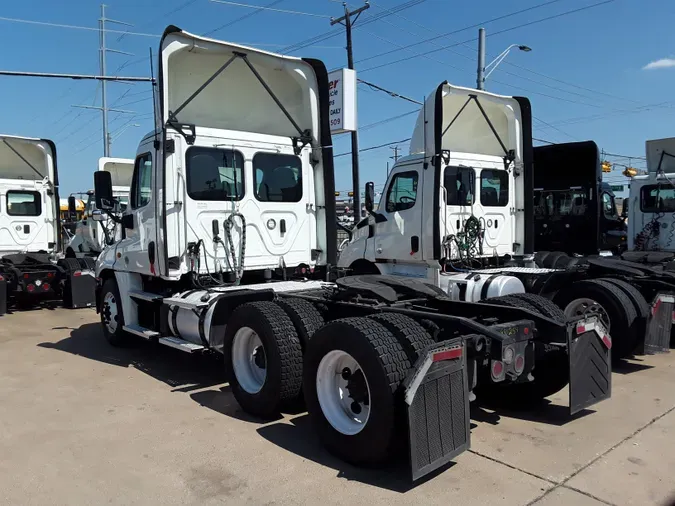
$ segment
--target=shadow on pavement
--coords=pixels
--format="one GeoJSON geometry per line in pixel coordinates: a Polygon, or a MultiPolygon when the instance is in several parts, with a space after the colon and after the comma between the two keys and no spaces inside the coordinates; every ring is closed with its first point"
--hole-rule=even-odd
{"type": "Polygon", "coordinates": [[[633,356],[630,360],[623,359],[613,364],[612,365],[612,372],[619,374],[629,374],[645,370],[652,369],[654,366],[649,365],[641,363],[644,360],[633,356]]]}
{"type": "Polygon", "coordinates": [[[517,408],[493,401],[489,402],[479,398],[471,405],[471,418],[479,422],[487,423],[493,425],[497,425],[502,417],[518,419],[526,421],[543,423],[556,426],[562,426],[596,412],[591,409],[584,409],[574,415],[570,416],[568,406],[555,404],[546,399],[535,405],[524,406],[521,408],[517,408]]]}
{"type": "Polygon", "coordinates": [[[223,367],[221,361],[214,356],[198,354],[190,355],[174,349],[139,339],[133,340],[129,347],[113,347],[105,340],[99,323],[89,323],[71,331],[69,336],[57,342],[45,342],[38,344],[39,347],[57,350],[100,362],[125,368],[133,367],[174,388],[174,391],[188,392],[221,384],[225,382],[223,367]]]}
{"type": "Polygon", "coordinates": [[[351,481],[355,481],[400,493],[404,493],[432,479],[456,464],[451,462],[414,483],[412,482],[407,462],[402,457],[394,459],[383,467],[377,469],[356,467],[346,463],[332,455],[323,448],[311,426],[308,413],[290,419],[290,423],[284,422],[273,423],[257,429],[258,433],[267,440],[289,452],[337,471],[337,477],[351,481]]]}

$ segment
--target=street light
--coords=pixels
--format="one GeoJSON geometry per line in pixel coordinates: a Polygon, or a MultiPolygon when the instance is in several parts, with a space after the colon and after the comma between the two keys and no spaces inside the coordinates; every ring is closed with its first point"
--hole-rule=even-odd
{"type": "Polygon", "coordinates": [[[521,51],[525,52],[529,52],[532,50],[529,46],[518,44],[512,44],[508,47],[494,59],[485,66],[485,32],[484,28],[480,28],[479,31],[478,62],[477,83],[477,87],[480,91],[485,89],[484,82],[506,57],[513,48],[517,48],[521,51]]]}

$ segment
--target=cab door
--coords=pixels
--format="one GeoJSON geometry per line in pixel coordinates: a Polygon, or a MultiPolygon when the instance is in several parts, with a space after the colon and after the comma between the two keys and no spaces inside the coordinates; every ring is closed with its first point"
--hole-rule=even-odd
{"type": "Polygon", "coordinates": [[[123,217],[126,238],[120,241],[117,251],[123,255],[117,260],[116,269],[137,273],[155,275],[157,271],[157,260],[151,263],[152,249],[156,256],[156,234],[157,234],[155,205],[156,193],[153,189],[155,175],[153,171],[154,155],[152,144],[141,145],[140,153],[135,160],[129,205],[123,217]]]}
{"type": "Polygon", "coordinates": [[[394,261],[398,263],[416,263],[422,261],[423,236],[422,232],[423,210],[422,194],[423,182],[423,172],[419,163],[412,165],[403,165],[396,168],[394,173],[390,176],[388,185],[385,189],[375,220],[375,255],[376,261],[394,261]]]}

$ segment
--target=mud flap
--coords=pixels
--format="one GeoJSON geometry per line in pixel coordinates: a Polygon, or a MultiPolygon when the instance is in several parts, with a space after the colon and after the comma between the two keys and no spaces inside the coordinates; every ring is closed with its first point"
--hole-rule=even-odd
{"type": "Polygon", "coordinates": [[[439,468],[470,447],[469,390],[467,375],[465,345],[460,338],[433,344],[425,349],[403,382],[405,406],[408,422],[409,454],[412,478],[413,482],[439,468]]]}
{"type": "Polygon", "coordinates": [[[63,298],[65,307],[72,309],[90,307],[94,307],[95,301],[96,280],[94,271],[88,270],[82,270],[67,273],[64,288],[63,298]]]}
{"type": "Polygon", "coordinates": [[[569,382],[569,404],[570,416],[611,396],[611,351],[612,341],[607,331],[597,318],[590,318],[578,321],[574,330],[568,332],[569,382]]]}
{"type": "Polygon", "coordinates": [[[646,332],[644,343],[644,354],[668,353],[670,347],[671,331],[673,323],[673,311],[675,307],[675,295],[668,293],[658,293],[651,306],[649,315],[647,319],[646,332]]]}

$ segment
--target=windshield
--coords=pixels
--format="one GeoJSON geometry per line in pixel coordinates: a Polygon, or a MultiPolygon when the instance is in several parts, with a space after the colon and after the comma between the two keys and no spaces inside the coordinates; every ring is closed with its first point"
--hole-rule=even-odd
{"type": "Polygon", "coordinates": [[[535,192],[535,207],[534,211],[535,217],[540,218],[548,216],[580,216],[586,213],[588,202],[585,192],[582,190],[564,190],[562,191],[539,191],[535,192]]]}

